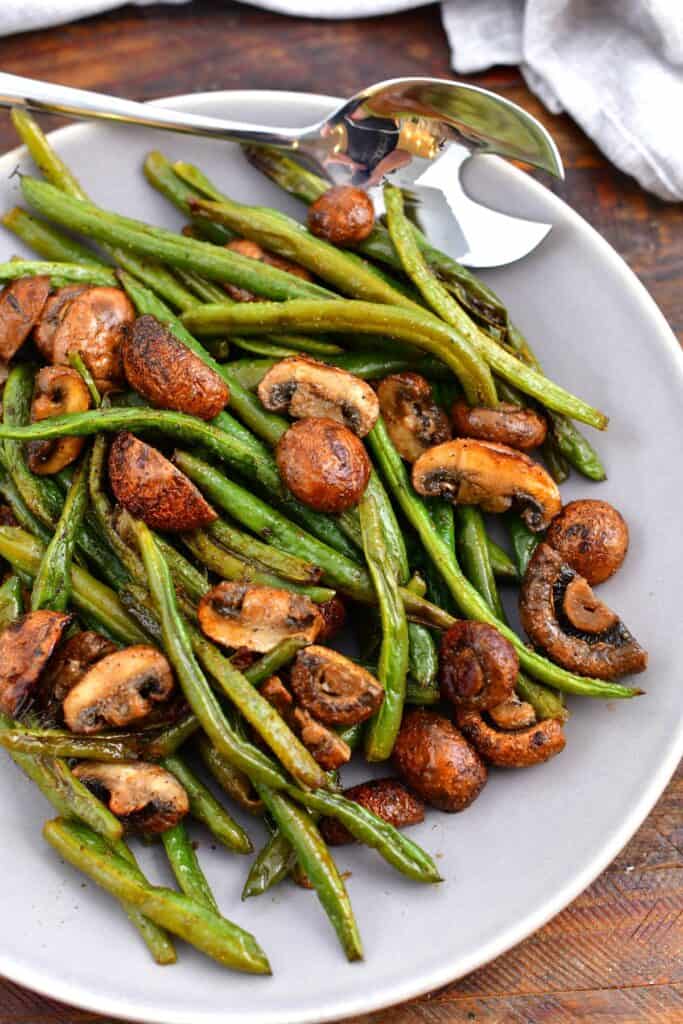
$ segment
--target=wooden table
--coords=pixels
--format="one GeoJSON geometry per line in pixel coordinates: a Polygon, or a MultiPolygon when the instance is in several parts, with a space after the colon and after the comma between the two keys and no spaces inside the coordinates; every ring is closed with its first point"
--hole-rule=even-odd
{"type": "MultiPolygon", "coordinates": [[[[375,20],[338,23],[289,19],[229,3],[198,0],[187,7],[128,8],[66,27],[0,40],[0,66],[3,70],[144,100],[172,93],[251,87],[308,91],[347,95],[371,81],[402,75],[450,76],[448,49],[436,6],[375,20]]],[[[683,1024],[683,772],[679,772],[646,822],[621,855],[583,895],[538,933],[498,960],[445,989],[400,1007],[359,1018],[346,1024],[566,1024],[577,1021],[626,1024],[683,1024]]],[[[470,78],[522,104],[548,126],[558,143],[568,169],[565,198],[606,237],[643,281],[683,341],[683,207],[664,204],[642,191],[631,179],[615,171],[568,117],[550,116],[526,88],[515,69],[503,68],[470,78]]],[[[102,1018],[66,1008],[0,980],[0,1024],[105,1024],[102,1018]]],[[[0,151],[16,144],[6,115],[0,115],[0,151]]]]}

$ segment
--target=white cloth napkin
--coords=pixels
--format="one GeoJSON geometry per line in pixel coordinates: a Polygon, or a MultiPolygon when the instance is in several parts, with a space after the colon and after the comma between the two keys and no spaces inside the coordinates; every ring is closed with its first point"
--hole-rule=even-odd
{"type": "MultiPolygon", "coordinates": [[[[462,73],[480,71],[495,64],[519,64],[528,85],[553,113],[566,110],[616,166],[635,177],[644,188],[669,201],[683,200],[683,0],[442,0],[442,17],[451,47],[453,69],[462,73]]],[[[0,0],[0,35],[62,23],[118,6],[122,0],[0,0]]],[[[379,15],[424,5],[430,0],[247,0],[253,5],[292,15],[330,19],[379,15]]],[[[142,5],[154,0],[134,0],[142,5]]]]}

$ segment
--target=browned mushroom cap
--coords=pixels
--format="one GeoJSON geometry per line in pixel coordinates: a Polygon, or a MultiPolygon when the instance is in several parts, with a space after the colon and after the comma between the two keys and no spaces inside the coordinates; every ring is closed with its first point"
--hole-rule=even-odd
{"type": "Polygon", "coordinates": [[[485,761],[498,767],[518,768],[543,763],[562,751],[566,743],[561,722],[556,719],[548,719],[516,731],[505,731],[497,729],[488,723],[478,710],[458,709],[456,716],[458,726],[485,761]]]}
{"type": "Polygon", "coordinates": [[[362,442],[350,430],[331,419],[316,418],[299,420],[282,435],[276,448],[276,459],[281,478],[290,491],[304,504],[319,511],[331,514],[339,514],[357,504],[366,489],[370,474],[370,461],[362,442]]]}
{"type": "Polygon", "coordinates": [[[463,707],[485,709],[494,707],[509,698],[513,692],[519,669],[518,655],[512,645],[497,629],[486,623],[470,621],[457,621],[443,634],[439,657],[441,694],[443,698],[463,707]]]}
{"type": "MultiPolygon", "coordinates": [[[[421,800],[411,793],[403,783],[394,778],[381,778],[367,781],[343,791],[345,797],[359,804],[396,828],[401,828],[421,823],[424,819],[424,805],[421,800]]],[[[323,818],[320,823],[320,831],[328,845],[344,845],[355,842],[353,835],[338,820],[331,818],[323,818]]]]}
{"type": "MultiPolygon", "coordinates": [[[[31,411],[31,421],[36,422],[55,416],[86,411],[91,403],[88,388],[78,372],[68,367],[51,366],[40,369],[36,375],[31,411]]],[[[28,444],[28,463],[32,472],[41,475],[54,474],[73,462],[80,454],[85,444],[85,438],[65,436],[49,440],[33,441],[28,444]]]]}
{"type": "Polygon", "coordinates": [[[44,609],[27,613],[9,625],[0,635],[0,711],[15,717],[23,710],[35,691],[41,674],[71,621],[71,615],[44,609]]]}
{"type": "Polygon", "coordinates": [[[325,602],[318,604],[318,609],[323,619],[323,627],[317,638],[321,643],[325,643],[332,638],[344,627],[347,615],[346,611],[346,607],[340,596],[336,596],[325,602]]]}
{"type": "Polygon", "coordinates": [[[279,361],[264,376],[258,386],[258,396],[264,406],[271,411],[284,412],[297,419],[314,418],[327,418],[341,423],[362,438],[373,428],[379,414],[379,401],[374,391],[366,382],[344,370],[328,366],[305,356],[292,356],[279,361]]]}
{"type": "Polygon", "coordinates": [[[125,334],[122,344],[123,365],[126,377],[132,387],[157,407],[176,410],[208,420],[218,415],[229,401],[229,390],[222,378],[176,337],[152,315],[145,315],[136,320],[131,330],[125,334]]]}
{"type": "MultiPolygon", "coordinates": [[[[243,238],[237,238],[227,244],[226,248],[241,255],[267,264],[290,273],[306,281],[312,281],[313,277],[307,269],[292,261],[276,255],[265,250],[256,242],[243,238]]],[[[224,281],[223,286],[227,293],[237,302],[248,302],[261,301],[263,298],[246,289],[224,281]]]]}
{"type": "Polygon", "coordinates": [[[536,724],[536,715],[532,705],[522,700],[514,692],[507,699],[497,706],[488,709],[487,714],[494,724],[500,729],[509,731],[523,729],[536,724]]]}
{"type": "Polygon", "coordinates": [[[208,504],[193,483],[157,450],[126,431],[117,435],[110,448],[108,464],[111,486],[117,501],[134,516],[142,519],[151,527],[168,531],[183,531],[197,529],[207,525],[217,519],[217,514],[208,504]]]}
{"type": "Polygon", "coordinates": [[[41,322],[34,335],[40,351],[50,363],[67,365],[70,351],[79,351],[96,382],[117,382],[123,379],[121,344],[126,332],[135,320],[135,310],[124,291],[118,288],[97,286],[84,288],[70,287],[59,289],[46,305],[41,322]]]}
{"type": "Polygon", "coordinates": [[[544,650],[555,662],[571,671],[604,679],[610,679],[645,670],[647,664],[647,652],[641,647],[615,613],[595,597],[588,583],[563,561],[561,555],[543,542],[535,550],[523,579],[520,594],[520,616],[522,625],[533,644],[544,650]]]}
{"type": "Polygon", "coordinates": [[[24,342],[39,319],[49,295],[50,289],[50,277],[34,276],[14,281],[7,285],[0,294],[0,361],[9,362],[24,342]]]}
{"type": "Polygon", "coordinates": [[[50,662],[42,677],[41,684],[49,698],[61,703],[69,692],[79,681],[92,665],[117,650],[116,645],[110,640],[94,631],[83,631],[73,635],[62,644],[50,662]]]}
{"type": "Polygon", "coordinates": [[[174,775],[157,765],[144,762],[123,762],[113,763],[81,762],[73,770],[73,774],[119,818],[128,830],[155,834],[163,832],[179,823],[189,811],[189,801],[186,791],[174,775]]]}
{"type": "Polygon", "coordinates": [[[386,377],[380,383],[377,389],[381,412],[392,442],[403,459],[413,463],[426,449],[447,441],[451,436],[450,424],[445,412],[434,402],[431,386],[425,378],[413,372],[404,372],[386,377]]]}
{"type": "Polygon", "coordinates": [[[271,676],[262,686],[260,692],[276,709],[281,716],[311,753],[318,764],[328,771],[337,769],[350,760],[351,750],[344,740],[334,732],[314,719],[312,715],[304,709],[297,707],[291,694],[278,676],[271,676]]]}
{"type": "Polygon", "coordinates": [[[474,801],[487,781],[487,771],[478,754],[449,720],[434,712],[416,708],[405,715],[393,750],[393,760],[398,771],[412,791],[428,803],[444,811],[452,812],[461,811],[474,801]]]}
{"type": "Polygon", "coordinates": [[[459,435],[503,444],[525,451],[538,447],[545,441],[547,430],[547,422],[541,414],[532,409],[518,406],[511,403],[499,403],[496,408],[478,407],[470,407],[463,399],[454,403],[451,414],[454,431],[459,435]]]}
{"type": "Polygon", "coordinates": [[[128,725],[147,716],[155,704],[167,699],[174,687],[173,675],[167,659],[154,647],[143,645],[136,645],[112,653],[97,661],[68,692],[63,704],[64,719],[69,729],[76,733],[95,733],[107,728],[128,725]]]}
{"type": "Polygon", "coordinates": [[[372,202],[366,191],[350,186],[333,186],[309,206],[308,214],[308,225],[311,233],[337,246],[351,246],[359,243],[369,236],[374,226],[375,216],[372,202]]]}
{"type": "Polygon", "coordinates": [[[455,503],[480,505],[485,511],[504,512],[515,502],[519,507],[521,516],[532,531],[544,530],[562,507],[558,487],[546,471],[523,453],[503,445],[466,438],[460,438],[429,449],[414,463],[412,477],[414,488],[422,495],[443,497],[455,503]]]}
{"type": "Polygon", "coordinates": [[[549,527],[545,540],[562,556],[563,560],[578,572],[592,585],[603,582],[619,569],[627,553],[629,542],[628,527],[620,513],[607,502],[591,499],[572,501],[565,506],[549,527]]]}
{"type": "Polygon", "coordinates": [[[308,597],[272,587],[236,582],[224,581],[215,586],[201,599],[198,609],[199,624],[205,635],[225,646],[236,649],[242,647],[262,653],[270,651],[283,639],[297,637],[310,644],[316,639],[323,625],[323,620],[315,605],[308,597]]]}
{"type": "Polygon", "coordinates": [[[346,726],[364,721],[377,711],[384,699],[384,691],[380,683],[367,671],[338,652],[323,646],[313,645],[299,651],[291,670],[290,681],[293,692],[300,704],[324,724],[346,726]]]}

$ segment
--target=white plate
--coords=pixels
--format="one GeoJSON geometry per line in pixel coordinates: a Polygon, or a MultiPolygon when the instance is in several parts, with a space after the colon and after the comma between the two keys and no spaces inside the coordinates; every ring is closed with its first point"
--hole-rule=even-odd
{"type": "MultiPolygon", "coordinates": [[[[314,896],[289,884],[242,905],[239,897],[249,860],[215,849],[199,831],[200,855],[224,913],[255,933],[271,958],[273,978],[234,975],[182,945],[177,966],[156,968],[115,903],[59,860],[39,837],[49,807],[8,762],[0,772],[4,840],[0,849],[0,875],[3,879],[0,974],[48,995],[105,1014],[164,1024],[275,1024],[327,1021],[396,1003],[453,980],[509,949],[567,905],[613,858],[641,823],[667,782],[683,749],[680,680],[683,647],[680,628],[680,501],[683,490],[680,449],[683,361],[671,331],[636,277],[591,227],[557,198],[503,162],[483,158],[469,175],[478,195],[505,210],[553,223],[555,228],[539,250],[519,264],[486,274],[538,351],[549,374],[611,414],[610,432],[596,439],[608,467],[609,481],[599,487],[574,476],[565,497],[596,496],[615,502],[631,528],[631,549],[622,572],[600,590],[651,653],[646,697],[628,702],[573,700],[567,750],[550,764],[521,772],[495,772],[474,807],[455,817],[434,812],[410,834],[438,857],[445,884],[427,888],[401,878],[370,850],[350,847],[339,852],[364,941],[366,961],[348,966],[314,896]]],[[[53,140],[92,196],[104,206],[171,227],[180,225],[181,217],[145,183],[140,168],[145,152],[154,147],[195,162],[237,199],[296,211],[296,206],[248,166],[238,151],[221,143],[121,127],[78,125],[57,132],[53,140]]],[[[278,125],[310,123],[334,104],[329,98],[274,92],[226,92],[175,99],[178,108],[278,125]]],[[[20,199],[15,167],[31,168],[24,152],[13,152],[0,160],[0,207],[8,207],[20,199]]],[[[146,850],[142,857],[153,879],[170,881],[160,853],[146,850]]],[[[17,241],[4,235],[3,259],[20,250],[17,241]]]]}

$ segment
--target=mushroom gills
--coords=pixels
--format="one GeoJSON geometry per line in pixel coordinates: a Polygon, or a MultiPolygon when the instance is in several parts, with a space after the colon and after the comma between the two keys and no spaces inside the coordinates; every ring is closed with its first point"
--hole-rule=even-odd
{"type": "Polygon", "coordinates": [[[157,765],[145,762],[122,762],[114,763],[82,762],[73,769],[74,775],[121,820],[127,830],[139,832],[157,834],[165,831],[179,823],[189,811],[189,801],[187,793],[179,781],[171,773],[157,765]]]}

